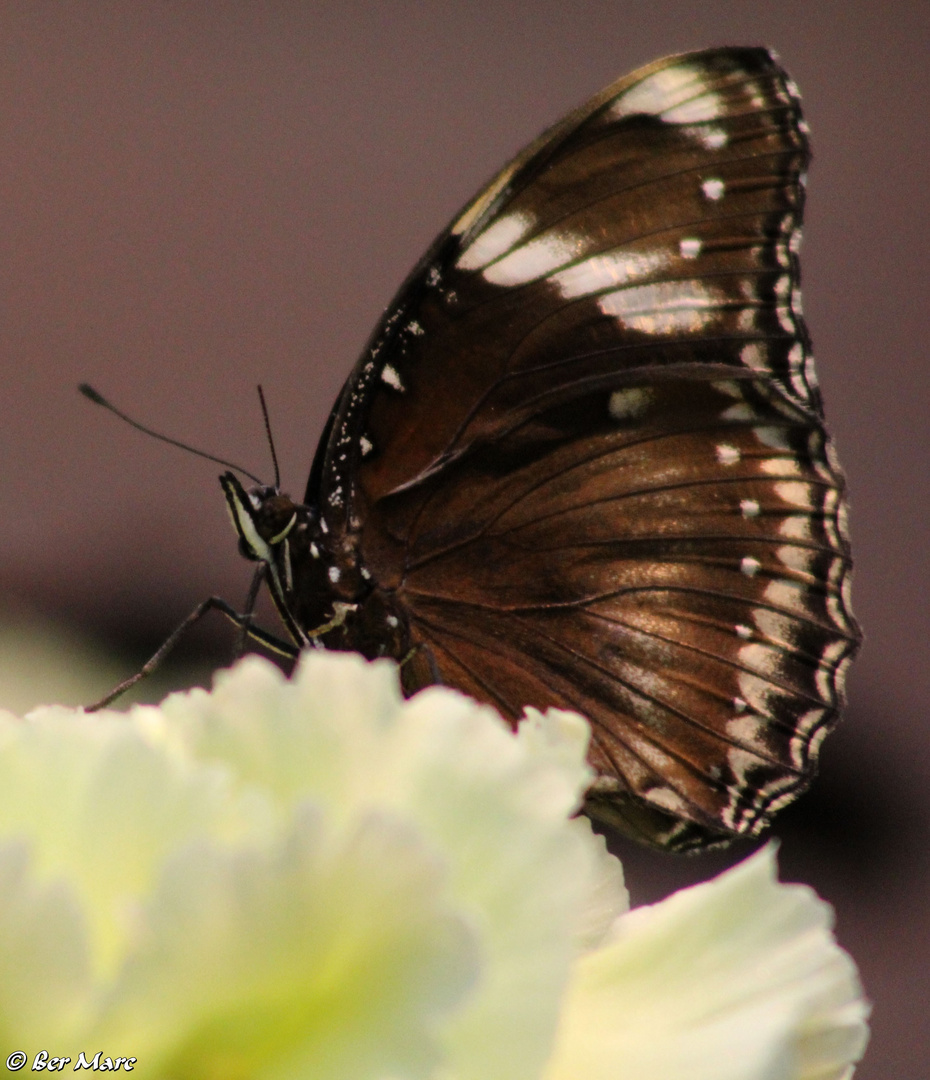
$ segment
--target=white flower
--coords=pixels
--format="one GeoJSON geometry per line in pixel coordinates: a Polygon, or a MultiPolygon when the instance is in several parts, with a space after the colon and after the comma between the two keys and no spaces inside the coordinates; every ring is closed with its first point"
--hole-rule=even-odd
{"type": "Polygon", "coordinates": [[[590,777],[585,761],[587,725],[569,713],[530,714],[515,737],[493,711],[438,687],[402,701],[394,666],[343,654],[310,653],[291,681],[256,657],[217,677],[215,690],[171,696],[162,706],[90,715],[61,708],[38,709],[24,722],[0,713],[0,1034],[5,1053],[135,1057],[135,1072],[147,1077],[489,1080],[813,1078],[840,1078],[865,1045],[865,1012],[852,963],[830,938],[826,907],[805,889],[776,884],[772,853],[762,853],[728,875],[650,908],[628,912],[620,867],[584,820],[571,819],[590,777]]]}
{"type": "Polygon", "coordinates": [[[835,943],[831,934],[832,912],[808,887],[777,883],[774,849],[771,845],[715,880],[677,893],[662,903],[632,910],[615,922],[610,941],[578,959],[564,1003],[557,1047],[545,1075],[547,1080],[615,1080],[658,1080],[671,1077],[692,1080],[794,1080],[839,1080],[850,1076],[867,1043],[867,1013],[852,960],[835,943]]]}

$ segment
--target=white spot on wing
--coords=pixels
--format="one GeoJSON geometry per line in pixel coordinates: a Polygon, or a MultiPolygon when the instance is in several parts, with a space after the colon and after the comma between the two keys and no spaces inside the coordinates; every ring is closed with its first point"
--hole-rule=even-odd
{"type": "Polygon", "coordinates": [[[687,812],[688,807],[686,802],[682,796],[668,787],[657,787],[650,790],[646,795],[649,802],[680,817],[687,812]]]}
{"type": "Polygon", "coordinates": [[[837,472],[841,471],[838,458],[835,447],[832,442],[827,441],[824,448],[828,462],[831,468],[837,472]]]}
{"type": "Polygon", "coordinates": [[[742,664],[759,674],[768,677],[776,676],[779,666],[778,660],[779,654],[768,645],[757,642],[742,646],[739,651],[739,659],[742,664]]]}
{"type": "Polygon", "coordinates": [[[699,97],[664,111],[660,115],[665,122],[683,124],[704,122],[719,118],[721,114],[721,100],[718,94],[712,92],[708,92],[699,97]]]}
{"type": "Polygon", "coordinates": [[[726,145],[728,141],[728,137],[727,133],[724,129],[716,127],[711,127],[701,131],[698,137],[703,146],[708,149],[713,150],[719,149],[726,145]]]}
{"type": "Polygon", "coordinates": [[[768,366],[767,359],[763,344],[756,342],[745,344],[740,352],[740,360],[746,366],[755,370],[767,370],[768,366]]]}
{"type": "MultiPolygon", "coordinates": [[[[847,632],[851,629],[851,627],[840,599],[833,595],[828,595],[825,600],[826,608],[829,617],[836,626],[847,632]]],[[[845,593],[842,591],[845,587],[847,578],[841,587],[841,595],[847,598],[845,593]]]]}
{"type": "Polygon", "coordinates": [[[655,251],[644,254],[609,252],[593,256],[552,275],[550,280],[557,286],[562,297],[567,300],[614,288],[645,277],[667,266],[669,259],[665,252],[655,251]]]}
{"type": "Polygon", "coordinates": [[[683,258],[692,259],[697,257],[701,250],[702,244],[700,238],[683,238],[679,244],[680,253],[683,258]]]}
{"type": "Polygon", "coordinates": [[[743,499],[740,503],[740,509],[741,513],[744,518],[751,518],[758,517],[760,513],[760,505],[758,501],[754,499],[743,499]]]}
{"type": "Polygon", "coordinates": [[[339,568],[335,566],[331,566],[328,570],[328,576],[330,581],[334,584],[338,582],[341,576],[341,572],[339,568]]]}
{"type": "Polygon", "coordinates": [[[506,215],[495,221],[468,245],[457,260],[457,267],[466,270],[476,270],[484,267],[507,252],[525,236],[533,227],[535,221],[528,214],[516,212],[506,215]]]}
{"type": "Polygon", "coordinates": [[[762,607],[753,608],[753,620],[759,632],[771,641],[788,648],[793,648],[797,637],[797,621],[793,617],[762,607]]]}
{"type": "Polygon", "coordinates": [[[361,436],[359,443],[362,455],[365,456],[369,455],[373,449],[373,443],[365,436],[361,436]]]}
{"type": "Polygon", "coordinates": [[[490,263],[483,271],[484,279],[493,284],[503,286],[517,286],[548,275],[578,257],[581,252],[581,239],[569,234],[562,235],[549,231],[515,248],[498,261],[490,263]]]}
{"type": "Polygon", "coordinates": [[[771,698],[778,698],[778,692],[771,682],[757,674],[745,670],[738,673],[738,682],[741,698],[754,713],[765,715],[771,713],[771,698]]]}
{"type": "Polygon", "coordinates": [[[391,364],[386,364],[381,372],[381,380],[387,385],[400,392],[404,392],[404,387],[399,374],[395,368],[391,364]]]}
{"type": "Polygon", "coordinates": [[[853,655],[847,655],[837,663],[834,674],[834,686],[838,700],[845,701],[845,683],[848,670],[851,665],[853,659],[853,655]]]}
{"type": "Polygon", "coordinates": [[[744,421],[751,420],[755,415],[754,408],[744,401],[739,403],[731,405],[720,414],[720,419],[728,421],[744,421]]]}
{"type": "Polygon", "coordinates": [[[779,559],[788,569],[804,573],[811,573],[814,555],[810,549],[792,545],[783,545],[776,549],[776,554],[779,559]]]}
{"type": "Polygon", "coordinates": [[[740,452],[736,447],[726,444],[722,444],[715,447],[717,459],[722,465],[732,465],[738,463],[741,457],[740,452]]]}
{"type": "Polygon", "coordinates": [[[608,293],[600,298],[598,304],[604,314],[618,317],[625,327],[644,333],[659,335],[684,332],[696,332],[710,325],[717,316],[721,298],[703,281],[678,281],[644,285],[608,293]]]}
{"type": "Polygon", "coordinates": [[[806,589],[802,584],[784,579],[776,579],[769,582],[765,589],[764,596],[767,601],[781,608],[800,615],[806,618],[809,614],[806,598],[806,589]]]}
{"type": "MultiPolygon", "coordinates": [[[[851,610],[851,576],[845,575],[841,584],[841,599],[847,611],[851,610]]],[[[846,628],[850,625],[845,617],[845,611],[843,617],[836,619],[840,626],[846,628]]]]}
{"type": "Polygon", "coordinates": [[[836,519],[837,525],[841,538],[848,544],[850,538],[849,529],[849,510],[848,505],[844,500],[839,503],[836,519]]]}
{"type": "Polygon", "coordinates": [[[829,704],[834,704],[837,699],[837,683],[841,681],[836,676],[834,669],[847,647],[846,641],[835,641],[824,648],[815,677],[815,684],[822,699],[829,704]]]}
{"type": "Polygon", "coordinates": [[[706,198],[712,201],[719,201],[723,196],[725,189],[725,185],[722,179],[716,178],[710,178],[702,183],[701,187],[703,193],[706,198]]]}
{"type": "Polygon", "coordinates": [[[753,433],[760,443],[769,448],[780,450],[790,450],[791,447],[788,441],[787,434],[784,428],[766,425],[753,428],[753,433]]]}
{"type": "Polygon", "coordinates": [[[792,334],[796,332],[796,326],[793,314],[789,304],[780,303],[776,305],[776,314],[781,328],[787,332],[792,334]]]}
{"type": "Polygon", "coordinates": [[[796,286],[791,291],[790,305],[793,312],[799,317],[803,316],[803,311],[802,294],[800,288],[796,286]]]}
{"type": "Polygon", "coordinates": [[[821,708],[813,708],[804,713],[797,719],[795,733],[790,740],[790,753],[792,762],[797,769],[802,770],[806,769],[812,756],[816,756],[816,751],[826,731],[826,726],[821,727],[828,710],[821,708]]]}
{"type": "Polygon", "coordinates": [[[765,719],[748,714],[727,723],[726,734],[737,743],[728,750],[727,761],[735,781],[730,790],[730,801],[722,816],[728,826],[735,830],[757,833],[765,823],[758,816],[764,804],[764,794],[771,785],[760,788],[757,770],[764,764],[770,753],[766,738],[767,726],[765,719]]]}
{"type": "Polygon", "coordinates": [[[797,341],[788,352],[788,362],[791,370],[799,370],[803,364],[804,356],[804,351],[802,345],[797,341]]]}
{"type": "Polygon", "coordinates": [[[814,508],[811,485],[801,482],[795,482],[787,481],[774,484],[774,490],[778,497],[788,504],[801,508],[810,509],[814,508]]]}
{"type": "Polygon", "coordinates": [[[608,410],[611,417],[618,422],[633,419],[642,415],[651,405],[654,398],[654,391],[647,387],[631,387],[615,391],[610,395],[608,403],[608,410]]]}
{"type": "Polygon", "coordinates": [[[740,569],[743,574],[748,577],[754,577],[759,571],[761,564],[758,559],[750,556],[745,556],[740,563],[740,569]]]}
{"type": "Polygon", "coordinates": [[[704,71],[696,65],[678,63],[668,68],[654,72],[622,94],[613,104],[610,110],[611,117],[617,119],[641,113],[658,116],[668,123],[698,123],[719,118],[722,110],[722,102],[718,94],[706,88],[704,71]]]}
{"type": "Polygon", "coordinates": [[[615,777],[603,775],[599,775],[594,780],[589,787],[589,791],[601,793],[612,793],[621,790],[621,785],[618,779],[615,777]]]}
{"type": "Polygon", "coordinates": [[[793,515],[783,519],[778,528],[778,533],[786,539],[803,542],[809,542],[813,539],[811,531],[811,518],[805,515],[793,515]]]}
{"type": "Polygon", "coordinates": [[[811,388],[816,389],[819,385],[819,381],[817,375],[813,356],[812,355],[805,358],[804,369],[804,377],[811,388]]]}
{"type": "Polygon", "coordinates": [[[757,322],[758,312],[755,305],[750,304],[738,311],[737,318],[737,328],[744,333],[752,333],[758,331],[757,322]]]}
{"type": "Polygon", "coordinates": [[[739,741],[746,746],[764,752],[766,743],[759,737],[765,733],[765,720],[755,715],[746,715],[728,722],[726,726],[726,734],[731,738],[739,741]]]}
{"type": "Polygon", "coordinates": [[[802,472],[800,464],[795,460],[791,458],[779,457],[759,461],[758,467],[760,471],[771,476],[797,476],[802,472]]]}

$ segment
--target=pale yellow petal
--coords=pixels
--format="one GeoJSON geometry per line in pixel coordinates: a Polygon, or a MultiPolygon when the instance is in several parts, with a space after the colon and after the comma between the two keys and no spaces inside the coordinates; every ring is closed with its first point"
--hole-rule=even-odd
{"type": "Polygon", "coordinates": [[[167,753],[161,741],[125,715],[114,713],[86,714],[60,708],[37,709],[26,721],[0,717],[0,838],[21,840],[28,849],[31,871],[39,882],[66,879],[85,912],[94,966],[101,974],[117,964],[133,933],[139,898],[153,886],[166,856],[191,835],[252,835],[267,816],[260,798],[233,792],[226,770],[167,753]]]}
{"type": "Polygon", "coordinates": [[[473,984],[477,962],[475,939],[444,893],[444,868],[402,822],[372,815],[334,844],[319,810],[299,809],[292,830],[272,849],[231,851],[206,842],[179,852],[171,861],[146,910],[146,933],[114,988],[111,1005],[92,1034],[92,1044],[130,1046],[152,1074],[175,1077],[272,1078],[312,1076],[321,1080],[376,1079],[387,1075],[427,1078],[441,1058],[435,1030],[473,984]]]}
{"type": "Polygon", "coordinates": [[[26,841],[5,840],[0,845],[0,1045],[8,1049],[68,1045],[77,1036],[95,1004],[87,928],[80,901],[74,889],[64,880],[37,882],[26,841]]]}
{"type": "Polygon", "coordinates": [[[616,922],[610,943],[580,959],[565,1001],[556,1049],[545,1076],[546,1080],[669,1080],[841,1080],[865,1049],[867,1011],[852,962],[831,937],[831,910],[806,887],[781,885],[776,881],[773,849],[766,849],[716,880],[676,894],[660,904],[633,910],[616,922]]]}

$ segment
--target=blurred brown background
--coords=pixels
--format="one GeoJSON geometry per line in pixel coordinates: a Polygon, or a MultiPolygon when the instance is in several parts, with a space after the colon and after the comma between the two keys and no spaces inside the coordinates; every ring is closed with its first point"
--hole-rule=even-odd
{"type": "MultiPolygon", "coordinates": [[[[215,592],[241,603],[249,578],[226,517],[214,466],[140,436],[78,397],[74,386],[85,378],[144,421],[271,477],[254,385],[265,384],[287,491],[300,497],[319,432],[340,385],[383,307],[433,236],[501,163],[544,127],[613,78],[660,55],[716,44],[767,44],[776,48],[801,87],[815,145],[804,252],[805,299],[830,418],[852,486],[857,610],[869,638],[851,678],[848,722],[826,745],[820,784],[780,826],[784,877],[809,881],[838,908],[838,936],[855,956],[875,1005],[873,1041],[860,1080],[903,1080],[930,1075],[930,778],[927,460],[930,455],[930,368],[926,361],[929,4],[619,1],[311,4],[304,0],[127,2],[101,0],[1,0],[0,5],[0,374],[0,552],[0,599],[10,620],[35,611],[121,652],[118,663],[128,671],[203,597],[215,592]]],[[[635,901],[714,871],[726,859],[671,861],[623,848],[635,901]]],[[[229,631],[214,623],[193,634],[169,677],[183,683],[187,660],[229,656],[229,631]]]]}

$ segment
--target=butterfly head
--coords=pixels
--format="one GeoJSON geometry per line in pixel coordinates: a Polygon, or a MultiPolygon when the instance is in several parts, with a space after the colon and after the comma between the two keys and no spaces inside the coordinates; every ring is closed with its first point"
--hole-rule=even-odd
{"type": "Polygon", "coordinates": [[[302,509],[289,497],[274,487],[262,485],[246,490],[234,474],[228,471],[220,477],[230,515],[239,538],[240,554],[253,561],[262,561],[272,565],[277,564],[276,551],[284,551],[286,543],[298,522],[298,509],[302,509]]]}
{"type": "Polygon", "coordinates": [[[233,473],[227,471],[220,478],[230,516],[238,536],[240,553],[247,559],[264,564],[270,589],[278,609],[290,610],[293,591],[293,543],[299,534],[303,539],[310,527],[316,524],[309,508],[298,504],[276,487],[260,485],[247,490],[233,473]]]}
{"type": "MultiPolygon", "coordinates": [[[[372,637],[371,621],[376,607],[379,624],[388,618],[379,605],[371,606],[372,585],[360,565],[352,538],[335,538],[314,506],[296,502],[274,486],[259,485],[247,490],[233,473],[227,472],[220,477],[228,509],[239,539],[240,553],[247,559],[264,564],[268,585],[279,613],[299,648],[315,640],[321,627],[332,626],[332,631],[319,637],[329,647],[366,649],[357,636],[372,637]],[[352,634],[356,622],[359,630],[352,634]]],[[[385,630],[379,625],[377,636],[383,642],[385,630]]]]}

